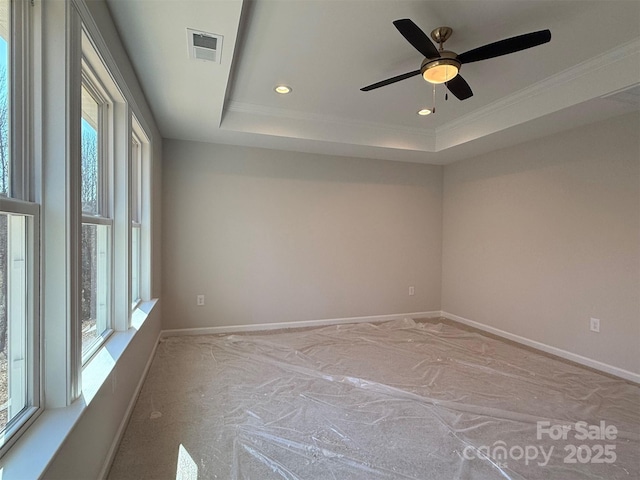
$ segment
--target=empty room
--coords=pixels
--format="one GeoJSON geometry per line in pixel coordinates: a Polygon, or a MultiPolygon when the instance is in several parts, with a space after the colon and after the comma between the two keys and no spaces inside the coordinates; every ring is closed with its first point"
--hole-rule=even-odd
{"type": "Polygon", "coordinates": [[[629,0],[0,0],[0,476],[1,480],[410,479],[640,479],[640,1],[629,0]]]}

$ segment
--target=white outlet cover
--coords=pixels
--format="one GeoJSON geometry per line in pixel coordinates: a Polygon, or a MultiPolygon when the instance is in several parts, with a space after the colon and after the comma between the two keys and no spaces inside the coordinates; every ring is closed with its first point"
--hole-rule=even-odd
{"type": "Polygon", "coordinates": [[[600,320],[592,317],[591,319],[590,317],[590,330],[594,332],[599,333],[600,331],[600,320]]]}

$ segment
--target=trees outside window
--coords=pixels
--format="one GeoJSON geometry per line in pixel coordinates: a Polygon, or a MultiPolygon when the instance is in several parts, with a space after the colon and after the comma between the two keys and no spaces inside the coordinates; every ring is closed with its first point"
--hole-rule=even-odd
{"type": "Polygon", "coordinates": [[[86,78],[82,87],[81,149],[81,200],[83,219],[81,231],[81,315],[82,355],[85,360],[89,358],[111,329],[110,314],[110,292],[111,252],[110,245],[111,223],[108,213],[107,163],[104,144],[109,123],[107,116],[108,103],[98,91],[98,87],[86,78]]]}
{"type": "MultiPolygon", "coordinates": [[[[6,215],[0,215],[0,428],[6,424],[6,408],[2,408],[7,402],[7,353],[6,349],[7,337],[7,302],[8,258],[7,253],[8,227],[6,215]]],[[[8,99],[8,81],[6,59],[4,64],[0,64],[0,196],[9,197],[10,162],[9,157],[9,122],[8,99]]],[[[0,50],[7,51],[7,42],[0,37],[0,50]]]]}

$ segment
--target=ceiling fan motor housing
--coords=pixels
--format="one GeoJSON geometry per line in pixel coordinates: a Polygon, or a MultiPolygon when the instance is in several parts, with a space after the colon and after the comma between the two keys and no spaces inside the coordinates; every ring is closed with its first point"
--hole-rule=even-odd
{"type": "Polygon", "coordinates": [[[439,27],[435,29],[431,32],[431,38],[437,43],[441,45],[449,39],[453,32],[453,30],[451,27],[443,26],[444,27],[439,27]]]}

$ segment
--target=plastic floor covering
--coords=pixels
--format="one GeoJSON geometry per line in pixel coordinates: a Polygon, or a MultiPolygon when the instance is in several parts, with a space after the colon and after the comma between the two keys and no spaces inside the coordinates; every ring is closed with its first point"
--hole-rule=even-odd
{"type": "Polygon", "coordinates": [[[340,479],[640,479],[640,387],[636,385],[444,321],[422,323],[407,319],[379,324],[353,324],[310,329],[247,334],[176,337],[162,339],[109,474],[110,480],[131,479],[340,479]]]}

